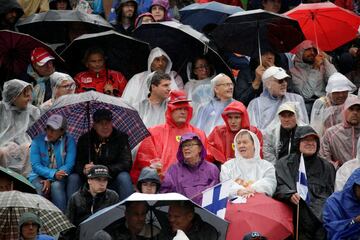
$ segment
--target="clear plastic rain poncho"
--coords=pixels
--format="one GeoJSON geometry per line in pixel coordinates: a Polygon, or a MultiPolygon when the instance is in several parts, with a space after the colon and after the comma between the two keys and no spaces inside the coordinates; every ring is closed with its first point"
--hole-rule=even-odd
{"type": "Polygon", "coordinates": [[[330,76],[325,90],[326,90],[327,95],[316,100],[314,103],[311,113],[310,124],[321,137],[327,129],[337,124],[342,122],[342,113],[344,104],[338,105],[332,105],[331,98],[332,93],[337,92],[347,91],[351,93],[355,91],[356,87],[350,80],[340,73],[336,72],[330,76]]]}
{"type": "MultiPolygon", "coordinates": [[[[282,147],[282,142],[280,136],[280,132],[281,124],[280,120],[279,115],[282,111],[289,111],[294,112],[297,124],[297,126],[302,126],[306,125],[299,117],[299,106],[298,102],[285,102],[278,108],[277,114],[275,118],[264,131],[264,144],[263,151],[265,159],[275,165],[276,162],[279,158],[279,152],[282,147]]],[[[288,154],[290,154],[291,146],[291,141],[290,139],[288,149],[288,154]]]]}
{"type": "Polygon", "coordinates": [[[249,159],[246,159],[241,156],[236,146],[235,149],[235,158],[228,161],[224,163],[221,167],[220,177],[220,181],[222,182],[229,179],[233,179],[234,183],[232,184],[231,189],[233,195],[237,190],[246,188],[244,186],[239,184],[234,181],[240,178],[246,182],[252,188],[257,192],[264,193],[268,195],[268,196],[272,196],[275,191],[277,185],[274,166],[269,162],[261,159],[260,154],[260,142],[255,134],[248,130],[243,129],[234,137],[234,145],[237,146],[237,140],[239,133],[244,132],[248,132],[251,136],[253,140],[255,150],[253,158],[249,159]]]}
{"type": "Polygon", "coordinates": [[[31,143],[31,139],[26,131],[40,116],[40,110],[29,103],[26,109],[20,109],[13,104],[16,98],[22,93],[25,88],[30,86],[32,88],[30,84],[20,80],[14,79],[9,81],[5,82],[2,95],[3,99],[0,103],[0,113],[1,117],[0,126],[0,165],[10,168],[21,173],[25,173],[30,170],[27,158],[29,150],[29,146],[31,143]]]}
{"type": "Polygon", "coordinates": [[[62,83],[64,81],[69,81],[74,86],[71,86],[71,92],[68,94],[74,93],[75,91],[75,86],[76,88],[75,82],[71,76],[67,74],[59,72],[54,72],[54,73],[50,75],[50,81],[52,92],[52,98],[40,105],[40,107],[39,107],[42,114],[46,112],[46,111],[50,109],[56,99],[56,94],[59,87],[62,83]]]}

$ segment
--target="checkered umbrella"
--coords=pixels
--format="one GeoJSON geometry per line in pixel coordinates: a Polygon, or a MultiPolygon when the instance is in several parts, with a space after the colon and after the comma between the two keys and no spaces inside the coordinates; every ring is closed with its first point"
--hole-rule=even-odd
{"type": "Polygon", "coordinates": [[[0,192],[0,239],[12,240],[19,239],[19,220],[21,215],[26,212],[32,212],[39,216],[43,225],[39,232],[54,236],[60,232],[74,227],[68,220],[64,214],[53,204],[48,200],[41,196],[36,194],[25,193],[17,191],[8,191],[4,192],[0,192]]]}
{"type": "Polygon", "coordinates": [[[107,109],[111,111],[113,115],[113,126],[119,130],[125,133],[129,136],[129,143],[132,149],[133,148],[146,137],[150,135],[146,127],[138,114],[138,112],[125,101],[121,98],[114,97],[93,91],[83,93],[67,95],[60,97],[54,104],[49,111],[42,115],[38,121],[34,123],[34,125],[28,129],[28,133],[32,138],[40,133],[44,132],[46,126],[46,122],[49,117],[54,114],[59,114],[63,116],[67,119],[68,125],[67,132],[68,132],[77,139],[86,132],[89,131],[92,125],[92,114],[99,109],[107,109]]]}

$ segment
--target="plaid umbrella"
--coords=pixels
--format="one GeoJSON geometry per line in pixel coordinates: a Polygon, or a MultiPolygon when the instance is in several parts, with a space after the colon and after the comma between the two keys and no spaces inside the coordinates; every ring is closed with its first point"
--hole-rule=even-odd
{"type": "Polygon", "coordinates": [[[8,240],[15,239],[19,239],[19,219],[22,214],[29,211],[33,212],[39,216],[43,225],[39,232],[54,236],[60,232],[74,227],[68,220],[64,214],[53,204],[48,200],[41,196],[36,194],[25,193],[17,191],[7,191],[5,192],[0,192],[0,239],[8,240]]]}
{"type": "Polygon", "coordinates": [[[82,135],[90,130],[93,123],[92,118],[92,114],[99,109],[107,109],[111,111],[113,115],[113,126],[119,130],[125,133],[129,136],[129,143],[132,149],[133,148],[146,137],[151,135],[138,114],[138,112],[125,101],[121,98],[114,97],[93,91],[83,93],[67,95],[60,97],[54,104],[51,109],[41,116],[41,117],[33,126],[28,129],[27,133],[33,138],[44,131],[46,126],[46,122],[49,117],[54,114],[59,114],[63,116],[67,119],[68,125],[67,132],[77,139],[82,135]]]}

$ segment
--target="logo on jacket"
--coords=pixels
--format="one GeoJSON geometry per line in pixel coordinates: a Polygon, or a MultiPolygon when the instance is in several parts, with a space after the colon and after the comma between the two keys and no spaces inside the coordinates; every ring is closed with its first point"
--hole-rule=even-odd
{"type": "Polygon", "coordinates": [[[176,136],[176,141],[179,142],[180,142],[181,136],[179,135],[176,136]]]}
{"type": "Polygon", "coordinates": [[[82,78],[81,81],[83,83],[91,83],[93,81],[91,77],[85,77],[87,78],[82,78]]]}

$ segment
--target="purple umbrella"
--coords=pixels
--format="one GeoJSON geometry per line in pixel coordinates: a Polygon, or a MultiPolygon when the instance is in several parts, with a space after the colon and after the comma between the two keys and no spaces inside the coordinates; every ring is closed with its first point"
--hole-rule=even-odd
{"type": "Polygon", "coordinates": [[[44,114],[29,128],[27,132],[32,138],[45,131],[46,122],[49,117],[54,114],[59,114],[67,118],[68,125],[67,132],[68,132],[77,139],[82,135],[90,130],[93,123],[92,118],[92,114],[99,109],[107,109],[111,111],[113,115],[113,126],[120,131],[126,133],[129,137],[129,143],[132,149],[145,138],[150,135],[146,127],[138,114],[138,112],[125,101],[121,98],[114,97],[93,91],[83,93],[66,95],[59,98],[54,104],[49,111],[44,114]]]}

